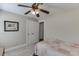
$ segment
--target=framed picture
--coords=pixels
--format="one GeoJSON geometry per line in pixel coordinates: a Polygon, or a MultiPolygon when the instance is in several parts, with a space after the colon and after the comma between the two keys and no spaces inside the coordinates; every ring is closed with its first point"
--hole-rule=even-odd
{"type": "Polygon", "coordinates": [[[19,23],[14,21],[4,21],[4,31],[19,31],[19,23]]]}

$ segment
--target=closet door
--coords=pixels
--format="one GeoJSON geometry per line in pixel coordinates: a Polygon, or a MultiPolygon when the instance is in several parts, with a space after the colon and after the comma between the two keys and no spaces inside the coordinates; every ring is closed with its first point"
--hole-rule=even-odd
{"type": "Polygon", "coordinates": [[[29,45],[32,44],[37,43],[39,40],[39,23],[36,21],[29,20],[28,24],[29,22],[28,27],[29,25],[29,45]]]}
{"type": "Polygon", "coordinates": [[[26,20],[26,46],[30,45],[29,44],[29,22],[30,21],[26,20]]]}

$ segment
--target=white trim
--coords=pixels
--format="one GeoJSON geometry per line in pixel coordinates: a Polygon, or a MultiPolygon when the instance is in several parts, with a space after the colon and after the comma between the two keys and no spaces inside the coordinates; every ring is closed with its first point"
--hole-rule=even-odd
{"type": "Polygon", "coordinates": [[[26,44],[20,44],[22,45],[18,45],[14,47],[8,48],[5,49],[5,52],[11,51],[17,49],[24,47],[26,47],[26,44]]]}

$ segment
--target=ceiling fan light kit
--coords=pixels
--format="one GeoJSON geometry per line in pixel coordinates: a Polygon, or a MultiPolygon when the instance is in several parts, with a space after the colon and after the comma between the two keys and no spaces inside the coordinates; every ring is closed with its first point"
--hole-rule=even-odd
{"type": "Polygon", "coordinates": [[[32,6],[28,6],[19,4],[18,6],[25,7],[33,9],[28,11],[24,14],[26,15],[30,13],[31,11],[32,14],[38,16],[36,17],[40,17],[39,13],[40,11],[44,13],[49,14],[49,11],[42,9],[39,8],[39,5],[43,5],[43,3],[33,3],[32,6]]]}
{"type": "Polygon", "coordinates": [[[39,14],[39,11],[37,10],[33,11],[32,9],[31,12],[33,15],[39,14]]]}
{"type": "Polygon", "coordinates": [[[32,9],[31,12],[34,16],[35,14],[35,13],[32,9]]]}
{"type": "Polygon", "coordinates": [[[35,10],[36,14],[39,14],[39,10],[37,10],[39,9],[35,10]]]}
{"type": "Polygon", "coordinates": [[[33,10],[32,14],[35,15],[35,12],[33,10]]]}

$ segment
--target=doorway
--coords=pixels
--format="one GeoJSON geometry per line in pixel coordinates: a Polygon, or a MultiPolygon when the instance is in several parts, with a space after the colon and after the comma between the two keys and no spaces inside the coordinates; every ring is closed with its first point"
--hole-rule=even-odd
{"type": "Polygon", "coordinates": [[[39,41],[43,41],[44,39],[44,22],[40,22],[39,25],[39,41]]]}

